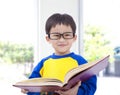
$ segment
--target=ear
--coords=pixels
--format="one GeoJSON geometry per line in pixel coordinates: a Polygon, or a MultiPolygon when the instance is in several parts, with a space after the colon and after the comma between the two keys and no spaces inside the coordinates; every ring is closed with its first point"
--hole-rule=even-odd
{"type": "Polygon", "coordinates": [[[75,42],[77,38],[77,35],[75,35],[74,40],[75,42]]]}
{"type": "Polygon", "coordinates": [[[50,40],[48,36],[46,36],[46,41],[50,43],[50,40]]]}

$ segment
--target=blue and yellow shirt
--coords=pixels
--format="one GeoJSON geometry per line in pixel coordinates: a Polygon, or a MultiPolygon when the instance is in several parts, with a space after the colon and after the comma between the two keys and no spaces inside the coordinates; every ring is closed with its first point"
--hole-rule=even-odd
{"type": "MultiPolygon", "coordinates": [[[[71,69],[78,66],[79,65],[87,63],[87,62],[83,57],[72,52],[72,53],[67,54],[65,55],[61,55],[63,56],[53,54],[47,57],[42,59],[34,69],[32,73],[29,78],[35,78],[39,77],[52,78],[61,79],[59,80],[64,81],[64,77],[67,72],[71,69]]],[[[78,92],[78,95],[93,95],[95,94],[91,94],[95,92],[96,88],[96,76],[95,76],[91,78],[87,81],[82,83],[78,92]],[[85,94],[85,93],[89,93],[90,94],[85,94]]],[[[27,94],[30,95],[40,95],[40,92],[39,94],[35,93],[37,94],[27,94]]]]}

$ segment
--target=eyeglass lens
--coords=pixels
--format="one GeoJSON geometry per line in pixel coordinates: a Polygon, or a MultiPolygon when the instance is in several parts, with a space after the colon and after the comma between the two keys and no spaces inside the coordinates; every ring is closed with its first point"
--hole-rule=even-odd
{"type": "Polygon", "coordinates": [[[49,38],[53,40],[57,40],[61,38],[61,36],[65,39],[72,39],[74,37],[74,33],[72,32],[66,32],[62,34],[58,33],[52,33],[48,34],[49,38]]]}

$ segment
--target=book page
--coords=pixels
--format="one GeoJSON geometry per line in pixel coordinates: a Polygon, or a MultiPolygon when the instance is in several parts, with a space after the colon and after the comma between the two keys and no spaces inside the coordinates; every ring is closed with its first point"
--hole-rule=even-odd
{"type": "Polygon", "coordinates": [[[102,58],[95,61],[91,62],[90,62],[80,65],[77,67],[72,69],[66,74],[64,84],[66,84],[69,80],[70,79],[77,74],[89,68],[102,61],[104,58],[102,58]]]}
{"type": "Polygon", "coordinates": [[[40,86],[49,85],[53,85],[62,86],[62,82],[61,81],[57,79],[47,78],[33,78],[31,79],[26,80],[19,82],[18,82],[13,86],[40,86]]]}

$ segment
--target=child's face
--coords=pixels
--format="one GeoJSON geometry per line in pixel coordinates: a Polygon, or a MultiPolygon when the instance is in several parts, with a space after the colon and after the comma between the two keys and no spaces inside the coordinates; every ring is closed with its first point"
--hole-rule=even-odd
{"type": "Polygon", "coordinates": [[[73,32],[71,27],[69,26],[68,26],[61,24],[62,25],[57,24],[56,26],[51,28],[50,33],[50,38],[47,36],[46,35],[46,40],[51,44],[52,44],[53,47],[55,51],[55,54],[60,55],[64,55],[70,53],[70,49],[73,43],[76,39],[76,35],[74,36],[73,37],[73,32]],[[60,34],[64,34],[65,35],[60,35],[60,34]]]}

